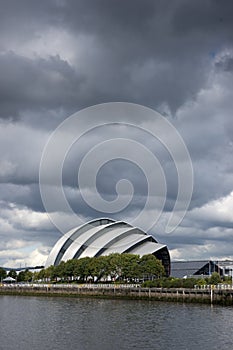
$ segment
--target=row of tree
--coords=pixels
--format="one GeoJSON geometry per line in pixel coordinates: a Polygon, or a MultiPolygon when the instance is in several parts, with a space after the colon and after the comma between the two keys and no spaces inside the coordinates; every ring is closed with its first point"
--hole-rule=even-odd
{"type": "Polygon", "coordinates": [[[18,281],[19,282],[28,282],[33,280],[34,275],[35,274],[28,270],[29,269],[23,270],[21,271],[17,274],[16,270],[13,269],[11,270],[7,273],[5,269],[1,268],[0,269],[0,281],[7,277],[11,277],[18,281]]]}
{"type": "Polygon", "coordinates": [[[195,284],[196,285],[200,286],[205,285],[216,285],[219,283],[224,283],[231,284],[231,277],[227,277],[221,278],[221,277],[218,272],[213,272],[211,276],[209,277],[203,277],[198,279],[193,277],[189,278],[176,278],[172,277],[166,278],[161,278],[151,281],[147,281],[143,283],[144,288],[145,287],[154,287],[173,288],[193,288],[195,284]]]}
{"type": "MultiPolygon", "coordinates": [[[[189,278],[185,279],[172,277],[166,278],[164,268],[160,260],[156,259],[153,255],[150,254],[142,256],[131,254],[116,254],[118,253],[105,256],[95,257],[93,258],[87,257],[79,259],[73,259],[66,262],[62,262],[57,266],[51,266],[38,272],[32,273],[30,270],[20,271],[18,276],[15,270],[8,271],[8,276],[15,278],[17,282],[48,281],[68,281],[75,280],[80,282],[95,281],[97,282],[111,279],[113,281],[132,281],[130,282],[146,281],[143,286],[152,287],[156,287],[177,288],[181,287],[186,288],[192,288],[195,284],[199,285],[208,284],[215,284],[223,282],[227,283],[231,283],[231,277],[228,281],[226,277],[222,280],[219,274],[215,272],[209,277],[199,279],[193,278],[189,278]]],[[[0,280],[4,279],[7,275],[6,271],[0,267],[0,280]]]]}
{"type": "MultiPolygon", "coordinates": [[[[138,255],[125,253],[125,254],[114,253],[107,256],[93,257],[94,258],[86,257],[79,259],[73,259],[66,262],[62,262],[57,266],[51,266],[38,272],[32,273],[30,270],[20,271],[18,276],[15,270],[9,271],[8,276],[15,278],[19,282],[44,281],[68,281],[75,280],[80,282],[95,281],[95,282],[102,281],[117,281],[115,280],[124,281],[132,281],[151,280],[156,279],[165,275],[165,271],[161,261],[157,259],[154,255],[148,254],[141,257],[138,255]]],[[[0,280],[4,279],[7,275],[5,269],[0,269],[0,280]]]]}
{"type": "Polygon", "coordinates": [[[46,269],[41,270],[37,275],[37,279],[46,280],[56,280],[61,279],[66,281],[75,279],[84,282],[90,280],[98,282],[99,281],[109,280],[116,281],[116,280],[123,281],[135,281],[141,279],[148,279],[152,280],[161,277],[165,275],[165,271],[161,261],[157,259],[154,255],[148,254],[141,257],[139,255],[131,254],[121,254],[115,253],[107,256],[92,257],[86,257],[79,259],[73,259],[66,262],[62,262],[57,266],[51,266],[46,269]]]}

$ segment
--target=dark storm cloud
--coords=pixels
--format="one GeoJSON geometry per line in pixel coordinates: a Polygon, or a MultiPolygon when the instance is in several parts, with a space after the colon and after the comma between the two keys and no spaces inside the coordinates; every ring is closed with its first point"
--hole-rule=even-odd
{"type": "Polygon", "coordinates": [[[57,109],[62,106],[67,108],[78,99],[78,95],[82,79],[67,62],[63,60],[58,56],[52,56],[47,59],[38,58],[32,59],[20,56],[12,52],[0,55],[0,73],[1,77],[0,90],[0,100],[1,106],[0,113],[0,117],[5,118],[11,117],[12,118],[19,117],[21,110],[34,110],[57,109]]]}
{"type": "Polygon", "coordinates": [[[163,111],[164,103],[173,112],[188,99],[192,99],[205,83],[208,73],[207,64],[218,51],[232,40],[233,27],[231,19],[232,9],[232,1],[225,1],[223,7],[219,1],[208,1],[203,5],[201,1],[196,1],[189,4],[184,1],[121,1],[92,1],[46,1],[38,3],[27,1],[18,2],[10,1],[2,12],[2,36],[11,34],[17,37],[19,43],[31,38],[43,37],[49,28],[56,28],[58,37],[60,28],[67,30],[72,36],[74,50],[80,51],[78,39],[81,35],[92,40],[79,59],[74,59],[74,66],[57,56],[46,59],[35,58],[28,59],[9,53],[1,57],[3,74],[1,91],[3,98],[1,117],[11,117],[26,109],[58,109],[61,105],[68,113],[82,107],[101,102],[116,101],[129,101],[144,104],[163,111]]]}
{"type": "MultiPolygon", "coordinates": [[[[60,14],[64,25],[77,33],[81,32],[93,35],[96,39],[97,43],[103,51],[101,56],[103,64],[99,63],[96,81],[104,79],[99,91],[101,99],[111,97],[111,90],[117,98],[126,99],[158,108],[163,103],[167,103],[172,113],[186,100],[194,97],[198,90],[205,84],[206,74],[206,62],[211,60],[213,53],[217,53],[222,47],[232,42],[233,24],[232,20],[233,6],[231,1],[225,1],[224,6],[218,1],[208,1],[204,4],[200,1],[194,1],[191,5],[185,1],[175,1],[171,2],[165,1],[126,1],[120,5],[118,1],[95,1],[90,8],[88,2],[71,2],[63,6],[60,14]],[[109,75],[112,81],[112,86],[109,75]]],[[[95,87],[97,82],[92,81],[95,87]]]]}

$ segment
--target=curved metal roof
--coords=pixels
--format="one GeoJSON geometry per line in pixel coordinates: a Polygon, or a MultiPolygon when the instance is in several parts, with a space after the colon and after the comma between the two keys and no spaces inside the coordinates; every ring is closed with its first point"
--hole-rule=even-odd
{"type": "Polygon", "coordinates": [[[73,242],[77,241],[78,237],[84,233],[89,231],[91,229],[100,226],[106,225],[115,221],[105,218],[103,219],[99,219],[90,221],[84,224],[69,231],[60,238],[52,249],[50,253],[46,262],[45,267],[47,267],[53,265],[58,265],[62,259],[63,256],[66,251],[73,242]]]}
{"type": "Polygon", "coordinates": [[[68,232],[59,239],[49,254],[45,267],[52,265],[58,265],[61,261],[65,261],[76,258],[89,257],[96,257],[102,255],[107,255],[113,253],[129,253],[143,255],[152,253],[153,254],[164,252],[160,255],[163,256],[165,250],[166,252],[166,259],[170,262],[169,254],[166,246],[158,243],[153,236],[149,235],[138,228],[134,227],[127,223],[122,221],[116,221],[106,218],[102,218],[100,219],[94,220],[73,229],[68,232]]]}

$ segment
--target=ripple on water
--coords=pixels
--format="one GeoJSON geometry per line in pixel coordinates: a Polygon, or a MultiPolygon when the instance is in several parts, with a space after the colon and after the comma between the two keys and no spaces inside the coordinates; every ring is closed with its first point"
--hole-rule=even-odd
{"type": "Polygon", "coordinates": [[[0,296],[0,349],[35,350],[39,349],[54,350],[74,349],[79,350],[90,350],[155,349],[194,350],[198,349],[209,350],[219,349],[228,350],[233,348],[231,323],[233,316],[233,309],[229,307],[211,307],[206,305],[182,304],[147,301],[138,301],[61,298],[27,297],[0,296]]]}

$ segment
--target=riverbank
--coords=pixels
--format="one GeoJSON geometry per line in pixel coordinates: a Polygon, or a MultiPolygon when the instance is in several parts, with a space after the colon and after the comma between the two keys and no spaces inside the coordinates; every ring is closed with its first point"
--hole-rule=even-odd
{"type": "Polygon", "coordinates": [[[179,302],[212,304],[225,305],[233,305],[233,289],[215,289],[211,288],[203,289],[169,288],[142,288],[137,285],[92,285],[56,284],[19,284],[15,285],[0,285],[0,295],[22,295],[39,296],[84,297],[106,298],[117,299],[127,299],[150,300],[179,302]]]}

